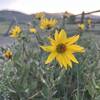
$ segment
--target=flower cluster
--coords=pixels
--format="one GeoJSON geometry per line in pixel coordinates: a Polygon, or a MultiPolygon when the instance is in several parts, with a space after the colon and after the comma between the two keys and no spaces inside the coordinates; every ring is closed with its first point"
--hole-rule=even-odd
{"type": "MultiPolygon", "coordinates": [[[[49,36],[50,44],[49,46],[43,46],[45,45],[40,46],[43,50],[50,53],[50,54],[47,59],[45,63],[46,64],[50,63],[51,62],[55,59],[60,65],[62,67],[66,69],[68,68],[72,68],[72,62],[78,63],[77,59],[75,58],[74,54],[78,52],[82,52],[81,53],[85,51],[86,50],[82,47],[78,45],[77,45],[76,41],[77,42],[79,38],[79,35],[77,35],[70,37],[67,36],[67,31],[66,33],[64,29],[59,30],[61,31],[56,30],[54,35],[53,33],[52,33],[54,36],[54,38],[50,37],[49,36]]],[[[42,18],[40,21],[40,25],[39,23],[41,29],[44,30],[44,29],[46,30],[50,30],[48,29],[54,28],[57,23],[57,20],[52,18],[48,19],[50,18],[44,18],[42,17],[43,15],[43,13],[40,13],[36,14],[37,18],[40,18],[41,15],[42,18]]],[[[21,30],[20,26],[17,26],[17,25],[13,27],[10,32],[10,36],[13,37],[19,37],[21,32],[21,30]]],[[[37,33],[37,30],[31,25],[33,24],[30,24],[29,31],[31,33],[37,33]]],[[[13,55],[12,54],[10,51],[6,51],[4,55],[9,58],[13,55]]],[[[84,24],[80,24],[79,26],[80,30],[84,30],[85,27],[84,24]]],[[[41,39],[41,37],[37,37],[38,39],[36,40],[40,41],[41,39]]]]}

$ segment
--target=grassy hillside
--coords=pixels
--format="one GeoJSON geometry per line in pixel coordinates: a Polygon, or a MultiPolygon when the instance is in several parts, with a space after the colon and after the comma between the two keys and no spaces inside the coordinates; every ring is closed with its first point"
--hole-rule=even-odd
{"type": "Polygon", "coordinates": [[[3,10],[4,11],[0,11],[0,22],[9,21],[10,22],[14,20],[15,17],[17,21],[21,23],[25,23],[31,21],[32,21],[32,16],[19,12],[15,11],[11,11],[3,10]]]}

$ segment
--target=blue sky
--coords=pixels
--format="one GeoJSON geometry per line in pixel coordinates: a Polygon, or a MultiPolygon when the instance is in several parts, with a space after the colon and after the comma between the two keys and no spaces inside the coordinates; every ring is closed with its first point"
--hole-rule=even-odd
{"type": "MultiPolygon", "coordinates": [[[[86,11],[86,12],[90,11],[99,10],[100,8],[100,0],[0,0],[0,10],[6,9],[11,10],[15,10],[23,12],[29,14],[37,12],[44,11],[52,13],[57,12],[62,12],[66,11],[76,14],[83,12],[81,11],[86,11]]],[[[100,15],[100,13],[97,14],[100,15]]]]}

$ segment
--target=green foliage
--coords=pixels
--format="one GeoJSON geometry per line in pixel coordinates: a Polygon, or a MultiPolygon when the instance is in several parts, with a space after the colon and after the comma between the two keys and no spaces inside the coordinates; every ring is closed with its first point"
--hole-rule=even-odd
{"type": "MultiPolygon", "coordinates": [[[[84,48],[85,46],[86,52],[82,55],[78,54],[76,55],[78,60],[80,61],[79,65],[75,64],[73,64],[73,68],[67,70],[59,68],[61,67],[55,61],[51,64],[45,65],[44,62],[47,56],[47,54],[42,51],[39,46],[44,43],[45,40],[47,43],[47,34],[44,38],[40,36],[41,33],[34,34],[32,35],[31,34],[27,32],[28,33],[22,33],[21,37],[20,38],[16,40],[15,44],[11,46],[11,50],[13,51],[13,55],[12,59],[8,60],[3,59],[4,63],[3,65],[0,65],[2,68],[2,75],[0,83],[0,91],[1,95],[6,99],[4,100],[100,100],[100,69],[98,65],[98,64],[100,57],[99,58],[100,53],[95,42],[92,38],[87,37],[85,33],[83,33],[80,39],[79,44],[81,44],[84,48]],[[33,35],[34,35],[34,39],[33,36],[33,35]]],[[[70,20],[73,21],[74,17],[70,20]]],[[[49,32],[51,31],[46,31],[49,32]]]]}

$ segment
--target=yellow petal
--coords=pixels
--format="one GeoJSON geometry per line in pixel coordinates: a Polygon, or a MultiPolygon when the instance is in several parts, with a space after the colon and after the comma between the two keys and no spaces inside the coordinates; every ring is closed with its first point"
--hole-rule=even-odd
{"type": "Polygon", "coordinates": [[[68,69],[67,68],[67,62],[64,54],[62,57],[62,62],[64,66],[64,68],[68,69]]]}
{"type": "Polygon", "coordinates": [[[84,48],[80,46],[75,44],[76,45],[69,45],[67,48],[68,51],[75,52],[85,52],[85,49],[84,48]]]}
{"type": "Polygon", "coordinates": [[[72,68],[72,63],[69,58],[65,55],[66,61],[68,65],[72,68]]]}
{"type": "Polygon", "coordinates": [[[67,57],[64,53],[63,58],[63,62],[65,70],[66,68],[67,70],[68,66],[66,66],[70,64],[70,66],[72,66],[70,62],[69,62],[67,57]]]}
{"type": "Polygon", "coordinates": [[[55,36],[55,40],[58,40],[59,39],[59,35],[57,30],[56,29],[55,36]]]}
{"type": "Polygon", "coordinates": [[[56,56],[58,54],[56,52],[52,52],[48,57],[45,63],[46,64],[50,63],[56,56]]]}
{"type": "Polygon", "coordinates": [[[60,54],[59,53],[56,57],[57,60],[61,66],[62,67],[63,65],[65,69],[67,69],[67,65],[66,58],[65,59],[64,55],[60,54]]]}
{"type": "Polygon", "coordinates": [[[71,37],[66,40],[68,46],[69,45],[70,45],[76,42],[77,42],[78,38],[79,40],[79,35],[71,37]]]}
{"type": "Polygon", "coordinates": [[[68,53],[67,55],[69,59],[76,63],[79,63],[72,53],[68,53]]]}
{"type": "Polygon", "coordinates": [[[47,52],[51,52],[55,50],[56,49],[52,46],[40,46],[43,50],[47,52]]]}
{"type": "Polygon", "coordinates": [[[59,34],[59,38],[62,39],[66,39],[66,32],[62,29],[59,34]]]}
{"type": "Polygon", "coordinates": [[[50,40],[51,45],[55,45],[56,43],[57,42],[53,39],[49,37],[48,39],[50,40]]]}
{"type": "Polygon", "coordinates": [[[58,56],[57,54],[56,59],[62,68],[62,66],[61,59],[59,55],[58,56]]]}

